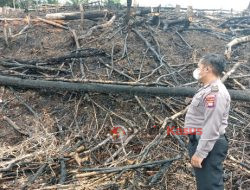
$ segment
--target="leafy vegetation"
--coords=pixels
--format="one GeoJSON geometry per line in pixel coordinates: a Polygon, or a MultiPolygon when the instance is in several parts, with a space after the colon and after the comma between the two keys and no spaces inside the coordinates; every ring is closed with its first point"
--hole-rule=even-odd
{"type": "Polygon", "coordinates": [[[33,6],[39,4],[47,3],[48,4],[58,4],[58,0],[11,0],[13,1],[9,0],[0,0],[0,5],[1,7],[6,6],[12,7],[16,6],[14,7],[27,8],[29,6],[33,6]]]}

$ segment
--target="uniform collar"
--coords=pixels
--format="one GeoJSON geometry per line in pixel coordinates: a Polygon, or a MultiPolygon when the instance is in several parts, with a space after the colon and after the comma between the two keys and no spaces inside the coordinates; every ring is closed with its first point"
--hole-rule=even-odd
{"type": "Polygon", "coordinates": [[[198,92],[204,89],[205,89],[210,86],[214,84],[215,84],[220,81],[220,78],[216,79],[207,84],[202,86],[203,87],[199,88],[198,92]]]}

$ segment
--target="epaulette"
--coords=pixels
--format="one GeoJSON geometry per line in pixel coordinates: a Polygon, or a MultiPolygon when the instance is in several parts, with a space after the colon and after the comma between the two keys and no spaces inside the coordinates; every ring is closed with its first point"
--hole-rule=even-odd
{"type": "Polygon", "coordinates": [[[211,86],[211,91],[214,92],[218,92],[219,90],[218,86],[219,85],[215,84],[211,86]]]}

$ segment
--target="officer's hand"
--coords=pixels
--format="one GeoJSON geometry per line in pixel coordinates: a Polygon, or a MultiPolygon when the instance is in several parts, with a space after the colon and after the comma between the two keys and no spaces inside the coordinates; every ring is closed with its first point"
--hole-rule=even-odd
{"type": "Polygon", "coordinates": [[[202,168],[202,165],[201,164],[203,160],[203,158],[201,158],[195,155],[193,155],[191,159],[191,163],[193,167],[202,168]]]}

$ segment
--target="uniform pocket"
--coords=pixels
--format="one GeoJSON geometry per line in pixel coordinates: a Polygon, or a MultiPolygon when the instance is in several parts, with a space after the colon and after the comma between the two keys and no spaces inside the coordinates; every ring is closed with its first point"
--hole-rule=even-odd
{"type": "Polygon", "coordinates": [[[225,138],[222,138],[218,139],[214,146],[214,156],[218,158],[216,159],[220,162],[222,162],[226,157],[228,150],[228,142],[225,138]]]}
{"type": "Polygon", "coordinates": [[[202,100],[202,97],[198,98],[195,98],[191,103],[191,105],[193,109],[195,115],[198,115],[196,114],[200,115],[204,112],[204,108],[202,100]]]}
{"type": "Polygon", "coordinates": [[[189,156],[191,159],[194,154],[196,150],[198,144],[197,141],[193,142],[189,141],[188,146],[188,150],[189,156]]]}
{"type": "Polygon", "coordinates": [[[191,105],[196,106],[198,106],[200,102],[199,99],[193,99],[191,103],[191,105]]]}
{"type": "Polygon", "coordinates": [[[192,100],[191,105],[196,106],[197,108],[197,106],[201,105],[202,102],[202,98],[204,93],[199,93],[195,95],[192,100]]]}

